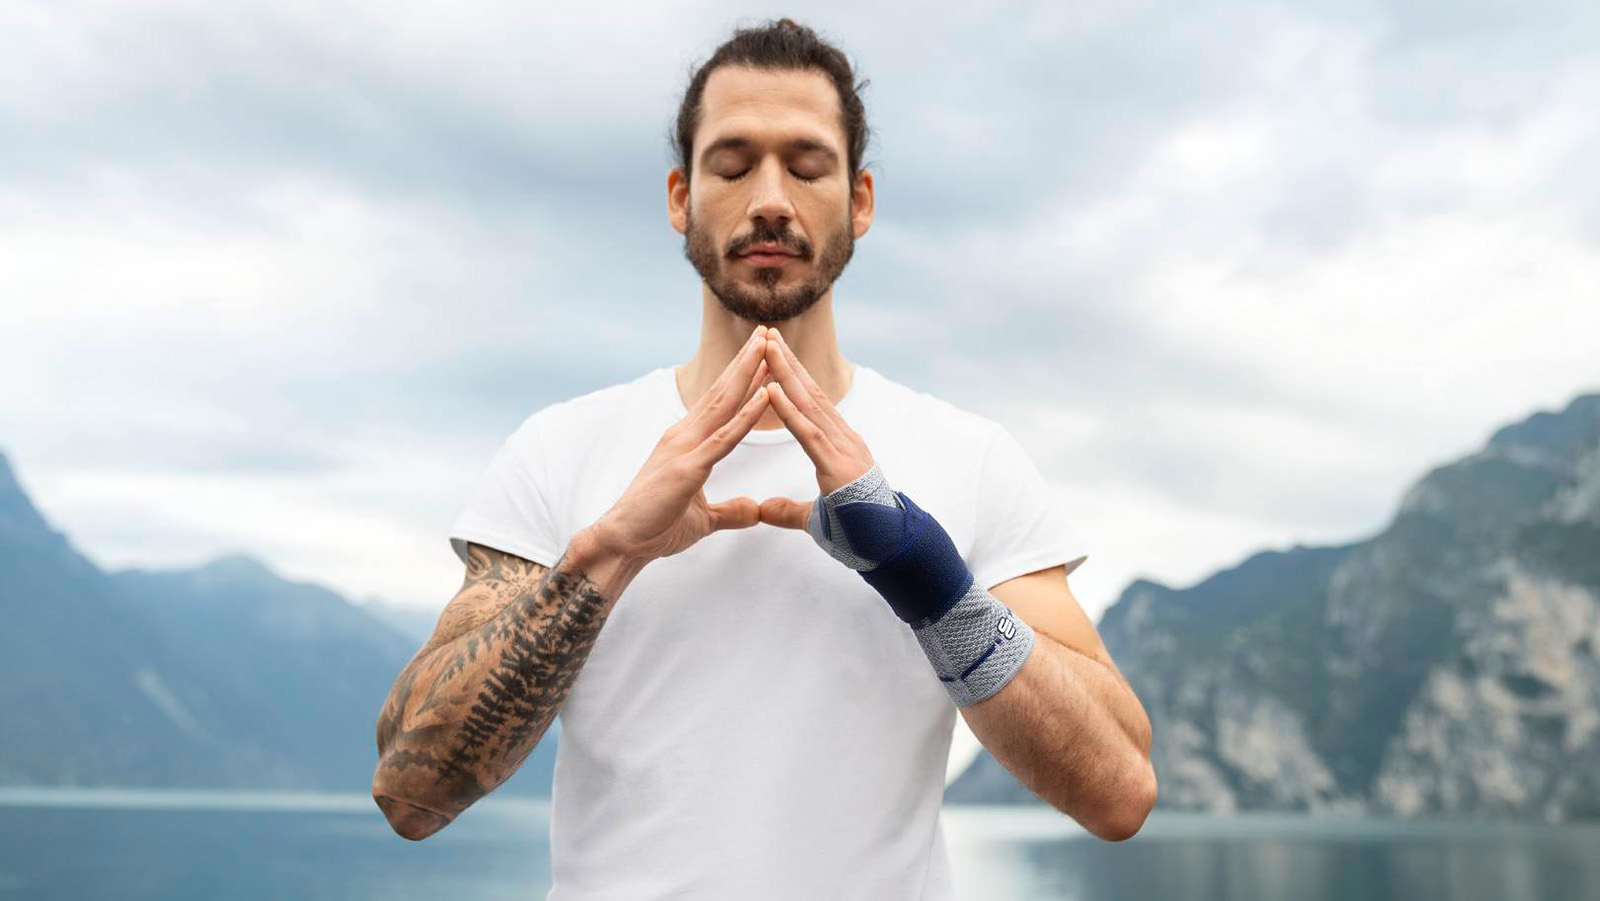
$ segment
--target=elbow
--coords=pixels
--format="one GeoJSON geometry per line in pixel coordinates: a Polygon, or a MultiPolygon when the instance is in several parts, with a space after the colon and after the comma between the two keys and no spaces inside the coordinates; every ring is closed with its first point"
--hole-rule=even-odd
{"type": "Polygon", "coordinates": [[[1148,760],[1143,760],[1133,769],[1129,778],[1106,801],[1106,809],[1090,831],[1103,840],[1113,842],[1127,841],[1139,832],[1155,805],[1158,791],[1156,776],[1148,760]]]}
{"type": "Polygon", "coordinates": [[[399,836],[411,841],[420,841],[441,830],[452,821],[453,817],[396,797],[385,789],[375,785],[372,794],[374,801],[383,813],[391,827],[399,836]]]}

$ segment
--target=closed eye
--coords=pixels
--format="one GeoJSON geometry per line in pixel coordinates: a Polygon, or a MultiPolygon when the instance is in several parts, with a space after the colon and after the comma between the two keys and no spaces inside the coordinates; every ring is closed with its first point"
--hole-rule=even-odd
{"type": "MultiPolygon", "coordinates": [[[[748,169],[733,176],[721,175],[720,177],[727,181],[731,182],[739,180],[748,175],[751,170],[748,169]]],[[[809,177],[794,173],[791,169],[791,174],[803,182],[817,182],[822,176],[809,177]]]]}

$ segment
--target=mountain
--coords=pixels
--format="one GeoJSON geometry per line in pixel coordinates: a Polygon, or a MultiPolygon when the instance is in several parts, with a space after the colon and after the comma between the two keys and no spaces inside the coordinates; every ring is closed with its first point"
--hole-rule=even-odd
{"type": "MultiPolygon", "coordinates": [[[[1577,396],[1560,413],[1541,412],[1498,430],[1478,452],[1429,471],[1405,493],[1392,520],[1372,538],[1344,545],[1261,552],[1187,589],[1173,589],[1143,578],[1130,584],[1100,620],[1101,636],[1151,716],[1161,808],[1222,812],[1262,810],[1346,811],[1395,816],[1465,815],[1556,822],[1600,817],[1600,393],[1577,396]]],[[[985,752],[946,791],[952,803],[1037,801],[985,752]]]]}
{"type": "MultiPolygon", "coordinates": [[[[117,597],[109,580],[44,521],[19,486],[5,458],[0,455],[0,603],[7,628],[0,630],[0,706],[10,714],[9,727],[0,732],[0,782],[11,784],[173,784],[189,773],[194,754],[174,754],[182,745],[203,740],[188,707],[176,702],[168,686],[205,683],[163,635],[117,597]]],[[[200,767],[214,778],[224,761],[200,767]]]]}
{"type": "MultiPolygon", "coordinates": [[[[0,602],[7,628],[0,631],[0,698],[13,726],[0,732],[0,784],[227,788],[368,791],[376,762],[375,722],[391,684],[424,640],[403,634],[325,587],[283,579],[254,557],[233,553],[191,570],[102,572],[45,521],[21,488],[4,454],[0,454],[0,602]]],[[[498,793],[548,795],[555,729],[498,793]]]]}
{"type": "Polygon", "coordinates": [[[270,785],[330,788],[370,783],[375,761],[374,720],[391,683],[419,646],[322,587],[285,581],[252,557],[231,554],[195,569],[171,572],[123,571],[109,576],[114,595],[137,611],[181,655],[188,672],[205,674],[200,684],[187,681],[163,686],[158,703],[198,744],[230,759],[237,771],[229,779],[258,778],[270,785]]]}

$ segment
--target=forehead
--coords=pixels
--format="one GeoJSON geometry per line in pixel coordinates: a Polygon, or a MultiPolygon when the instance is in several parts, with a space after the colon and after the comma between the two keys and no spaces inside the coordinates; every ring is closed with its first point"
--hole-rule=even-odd
{"type": "Polygon", "coordinates": [[[760,142],[773,142],[802,138],[818,140],[843,153],[839,100],[831,79],[818,70],[765,70],[742,66],[723,66],[713,71],[707,80],[702,96],[701,120],[695,143],[701,148],[722,137],[741,136],[760,142]]]}

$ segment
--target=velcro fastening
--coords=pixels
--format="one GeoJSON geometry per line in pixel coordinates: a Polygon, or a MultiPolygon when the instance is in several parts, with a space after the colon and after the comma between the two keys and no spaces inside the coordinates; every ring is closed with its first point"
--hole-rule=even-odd
{"type": "Polygon", "coordinates": [[[974,577],[943,527],[902,492],[894,492],[906,508],[902,511],[866,501],[842,504],[834,509],[851,545],[857,552],[881,560],[875,568],[859,572],[863,579],[883,596],[898,617],[909,624],[925,618],[935,622],[966,593],[974,577]],[[891,549],[879,536],[895,536],[895,530],[885,517],[900,519],[897,546],[891,549]]]}

